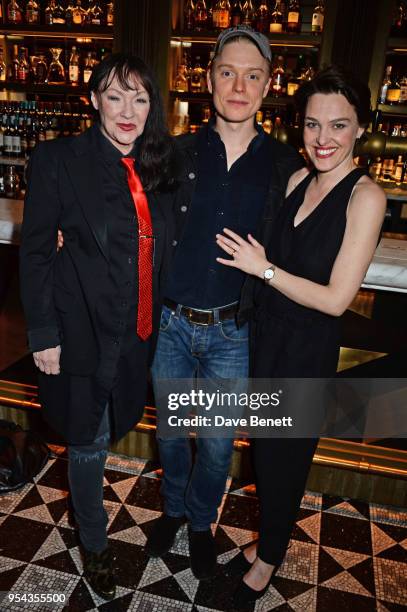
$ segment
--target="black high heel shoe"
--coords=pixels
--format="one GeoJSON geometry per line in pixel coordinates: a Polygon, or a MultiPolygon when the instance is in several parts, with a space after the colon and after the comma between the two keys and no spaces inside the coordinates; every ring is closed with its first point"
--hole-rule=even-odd
{"type": "Polygon", "coordinates": [[[272,573],[268,582],[264,588],[259,591],[253,589],[246,584],[242,578],[237,587],[233,596],[233,605],[234,609],[239,610],[243,610],[262,597],[267,591],[275,575],[279,569],[282,563],[278,563],[273,569],[272,573]]]}
{"type": "Polygon", "coordinates": [[[238,576],[243,575],[249,571],[252,565],[246,558],[243,551],[241,551],[227,563],[223,566],[223,571],[226,576],[238,576]]]}

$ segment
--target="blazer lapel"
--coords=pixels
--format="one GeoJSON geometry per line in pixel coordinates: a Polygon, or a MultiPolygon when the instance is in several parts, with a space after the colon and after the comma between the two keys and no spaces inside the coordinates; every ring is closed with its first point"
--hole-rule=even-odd
{"type": "Polygon", "coordinates": [[[97,243],[102,253],[107,260],[109,256],[108,250],[107,227],[105,213],[105,205],[103,193],[100,166],[98,160],[98,155],[94,140],[94,135],[93,130],[96,128],[92,128],[72,141],[71,146],[76,154],[65,161],[67,171],[72,183],[74,190],[97,243]]]}

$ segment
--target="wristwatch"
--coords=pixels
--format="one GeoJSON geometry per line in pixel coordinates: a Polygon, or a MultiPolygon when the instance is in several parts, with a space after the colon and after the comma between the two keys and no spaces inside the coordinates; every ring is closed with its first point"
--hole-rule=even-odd
{"type": "Polygon", "coordinates": [[[275,267],[272,263],[270,266],[270,267],[265,270],[263,276],[265,282],[272,280],[275,274],[275,267]]]}

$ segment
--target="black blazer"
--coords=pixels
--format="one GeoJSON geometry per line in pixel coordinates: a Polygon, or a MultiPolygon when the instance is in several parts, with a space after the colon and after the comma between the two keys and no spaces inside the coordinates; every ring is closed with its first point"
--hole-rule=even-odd
{"type": "MultiPolygon", "coordinates": [[[[27,323],[29,345],[32,352],[61,345],[61,372],[69,376],[90,376],[96,371],[99,361],[99,342],[95,314],[99,298],[108,282],[109,264],[109,249],[101,175],[102,169],[98,162],[95,126],[77,137],[59,139],[39,144],[31,156],[27,174],[28,189],[25,200],[20,253],[20,276],[22,301],[27,323]],[[57,253],[56,239],[58,226],[64,231],[64,248],[57,253]]],[[[153,278],[153,291],[154,305],[153,322],[154,332],[148,352],[143,349],[143,358],[151,362],[158,329],[161,306],[160,284],[166,274],[173,233],[172,193],[157,193],[148,195],[156,239],[153,278]]],[[[55,385],[60,376],[42,376],[45,386],[55,385]]],[[[143,408],[145,400],[140,398],[143,408]]]]}

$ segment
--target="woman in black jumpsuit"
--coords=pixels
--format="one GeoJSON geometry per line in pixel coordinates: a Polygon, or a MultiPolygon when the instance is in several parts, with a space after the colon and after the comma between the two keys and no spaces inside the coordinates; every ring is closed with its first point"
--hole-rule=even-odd
{"type": "MultiPolygon", "coordinates": [[[[304,120],[304,142],[313,170],[301,169],[290,178],[285,201],[275,219],[269,242],[264,248],[250,234],[246,240],[225,229],[225,236],[217,236],[218,245],[234,259],[219,259],[223,264],[242,269],[264,281],[256,291],[255,323],[253,329],[252,376],[256,378],[322,378],[335,376],[340,346],[340,316],[348,306],[359,288],[375,250],[385,210],[385,198],[381,189],[360,169],[354,165],[352,153],[356,139],[360,137],[369,121],[370,107],[370,90],[353,76],[332,67],[321,72],[300,90],[298,98],[304,120]]],[[[245,574],[235,594],[235,607],[243,607],[261,597],[284,557],[302,497],[318,438],[264,438],[254,440],[254,458],[260,507],[259,543],[249,547],[231,562],[232,567],[245,574]]]]}

